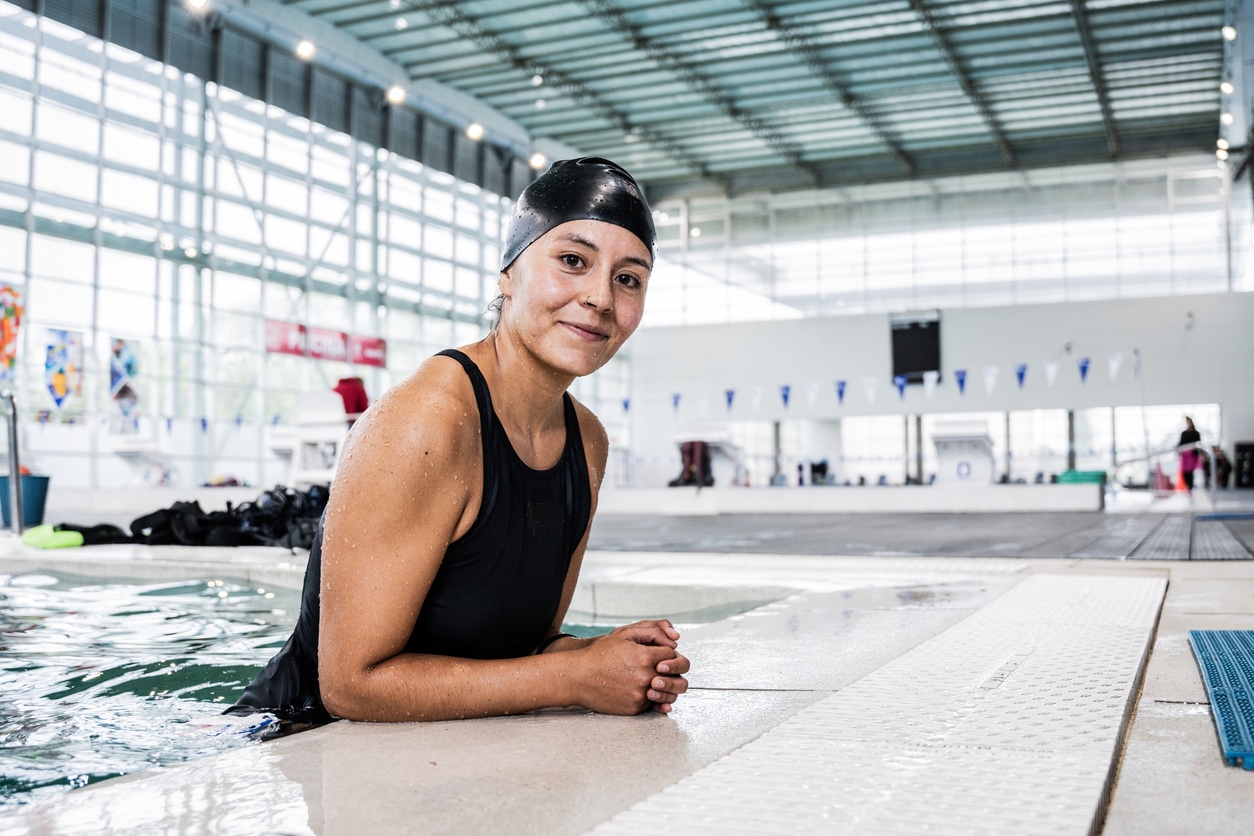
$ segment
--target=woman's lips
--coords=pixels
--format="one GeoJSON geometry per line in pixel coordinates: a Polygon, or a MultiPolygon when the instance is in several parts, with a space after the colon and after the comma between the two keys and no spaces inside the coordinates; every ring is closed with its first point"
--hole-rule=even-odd
{"type": "Polygon", "coordinates": [[[586,326],[568,322],[561,323],[580,338],[589,341],[599,341],[607,339],[609,335],[598,329],[591,326],[586,326]]]}

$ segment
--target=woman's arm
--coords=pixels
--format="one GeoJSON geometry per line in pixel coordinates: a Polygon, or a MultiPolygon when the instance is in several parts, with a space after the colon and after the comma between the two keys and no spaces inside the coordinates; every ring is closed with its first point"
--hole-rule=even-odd
{"type": "Polygon", "coordinates": [[[438,357],[423,365],[412,378],[384,397],[359,421],[344,451],[325,519],[322,558],[321,614],[318,656],[321,694],[328,711],[336,717],[375,721],[435,720],[517,713],[550,706],[577,704],[608,713],[636,713],[648,707],[646,692],[660,662],[676,655],[671,647],[633,642],[596,643],[580,653],[547,654],[506,660],[475,660],[407,653],[404,649],[448,545],[470,528],[477,513],[482,485],[482,452],[474,394],[459,365],[438,357]]]}
{"type": "MultiPolygon", "coordinates": [[[[608,437],[600,421],[580,403],[576,402],[589,476],[592,500],[588,526],[572,557],[559,606],[549,637],[559,634],[574,594],[596,511],[608,456],[608,437]]],[[[618,628],[605,636],[589,639],[564,636],[543,646],[544,654],[590,649],[599,642],[608,646],[623,641],[675,649],[681,635],[667,619],[638,622],[618,628]]],[[[668,713],[678,696],[687,691],[687,682],[683,675],[689,671],[689,660],[676,652],[658,663],[644,695],[653,709],[661,713],[668,713]]]]}

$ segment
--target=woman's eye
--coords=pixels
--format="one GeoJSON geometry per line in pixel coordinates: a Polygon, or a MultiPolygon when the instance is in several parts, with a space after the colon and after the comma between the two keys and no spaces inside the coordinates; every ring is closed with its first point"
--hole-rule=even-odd
{"type": "Polygon", "coordinates": [[[630,274],[621,274],[617,279],[619,283],[630,288],[637,288],[641,286],[641,282],[639,278],[630,274]]]}
{"type": "Polygon", "coordinates": [[[560,260],[568,267],[573,268],[578,268],[583,264],[583,260],[580,256],[572,254],[567,254],[560,256],[560,260]]]}

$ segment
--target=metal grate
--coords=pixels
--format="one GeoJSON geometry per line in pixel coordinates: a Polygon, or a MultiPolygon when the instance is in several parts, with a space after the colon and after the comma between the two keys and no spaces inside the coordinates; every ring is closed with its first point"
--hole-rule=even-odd
{"type": "Polygon", "coordinates": [[[1222,521],[1194,519],[1190,560],[1243,560],[1250,559],[1251,555],[1246,549],[1243,543],[1231,533],[1222,521]]]}
{"type": "Polygon", "coordinates": [[[1166,516],[1155,531],[1143,541],[1130,556],[1133,559],[1160,560],[1181,560],[1188,559],[1191,533],[1191,517],[1187,515],[1166,516]]]}
{"type": "Polygon", "coordinates": [[[1216,630],[1192,630],[1190,640],[1207,688],[1223,754],[1229,765],[1242,764],[1246,770],[1254,771],[1254,631],[1216,630]]]}

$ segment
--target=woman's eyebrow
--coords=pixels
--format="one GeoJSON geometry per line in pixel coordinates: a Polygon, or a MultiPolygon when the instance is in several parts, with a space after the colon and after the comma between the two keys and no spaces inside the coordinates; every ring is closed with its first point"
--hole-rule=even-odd
{"type": "MultiPolygon", "coordinates": [[[[600,248],[594,243],[576,233],[569,233],[564,237],[569,241],[587,247],[595,252],[600,252],[600,248]]],[[[635,264],[651,272],[652,268],[652,264],[645,260],[634,256],[626,256],[622,259],[627,262],[635,264]]]]}

